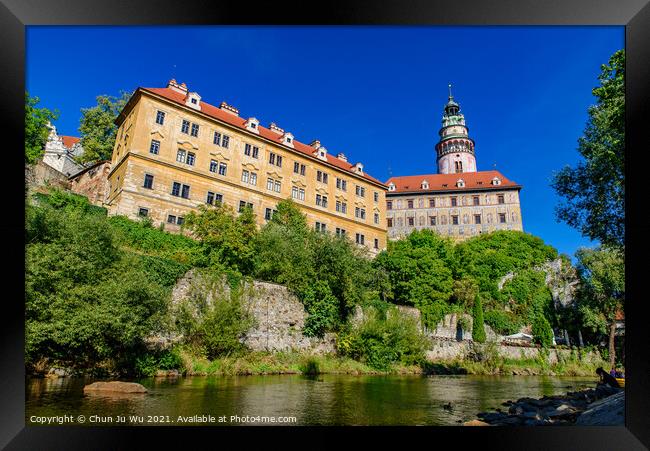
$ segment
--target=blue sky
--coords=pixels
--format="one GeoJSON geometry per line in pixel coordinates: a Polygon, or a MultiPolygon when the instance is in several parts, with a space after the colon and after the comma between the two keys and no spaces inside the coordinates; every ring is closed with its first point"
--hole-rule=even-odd
{"type": "Polygon", "coordinates": [[[624,27],[269,27],[31,27],[27,27],[26,90],[42,99],[40,105],[61,111],[56,124],[60,134],[79,136],[80,109],[95,104],[95,96],[146,87],[163,87],[171,77],[185,83],[208,103],[217,104],[224,100],[240,109],[242,117],[256,116],[265,126],[273,121],[306,144],[317,138],[332,153],[344,152],[352,162],[363,161],[367,172],[385,182],[391,175],[436,173],[434,146],[450,82],[475,142],[478,170],[499,169],[505,176],[523,185],[521,196],[524,230],[540,237],[560,251],[572,255],[578,247],[593,245],[576,231],[555,220],[554,209],[559,200],[548,184],[554,171],[578,161],[577,140],[584,130],[588,107],[596,101],[590,92],[596,85],[600,67],[617,50],[624,47],[624,27]]]}

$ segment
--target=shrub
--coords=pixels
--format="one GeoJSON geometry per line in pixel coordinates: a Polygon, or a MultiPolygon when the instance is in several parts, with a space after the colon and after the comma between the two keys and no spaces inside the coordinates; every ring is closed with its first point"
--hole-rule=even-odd
{"type": "Polygon", "coordinates": [[[517,317],[513,314],[502,310],[487,310],[484,315],[484,321],[497,333],[504,335],[510,335],[518,332],[521,326],[521,324],[517,317]]]}
{"type": "Polygon", "coordinates": [[[485,328],[484,330],[483,313],[481,299],[479,295],[476,295],[473,308],[473,319],[472,336],[473,340],[479,343],[484,343],[486,339],[485,328]]]}
{"type": "Polygon", "coordinates": [[[390,309],[386,315],[386,319],[382,319],[376,310],[370,307],[364,313],[364,320],[359,324],[349,326],[347,330],[341,332],[337,341],[339,352],[379,370],[386,371],[390,369],[393,364],[399,363],[409,365],[421,363],[424,359],[424,355],[427,343],[426,338],[420,333],[419,326],[414,318],[401,312],[396,308],[390,309]]]}
{"type": "Polygon", "coordinates": [[[532,331],[534,342],[539,344],[543,347],[548,347],[552,346],[553,342],[553,331],[549,323],[544,316],[540,314],[535,319],[532,325],[532,331]]]}
{"type": "Polygon", "coordinates": [[[303,331],[305,335],[322,337],[325,332],[332,329],[338,322],[338,313],[339,315],[338,300],[333,295],[327,283],[318,279],[315,284],[307,289],[301,296],[305,308],[309,315],[306,319],[303,331]]]}

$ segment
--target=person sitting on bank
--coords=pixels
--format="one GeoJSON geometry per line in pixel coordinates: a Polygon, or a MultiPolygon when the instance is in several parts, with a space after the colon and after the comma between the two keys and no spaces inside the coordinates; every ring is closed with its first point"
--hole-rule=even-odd
{"type": "Polygon", "coordinates": [[[603,383],[615,388],[620,388],[620,386],[618,382],[615,377],[614,377],[605,371],[604,371],[602,367],[598,367],[600,368],[597,368],[596,372],[600,377],[600,381],[603,383]]]}

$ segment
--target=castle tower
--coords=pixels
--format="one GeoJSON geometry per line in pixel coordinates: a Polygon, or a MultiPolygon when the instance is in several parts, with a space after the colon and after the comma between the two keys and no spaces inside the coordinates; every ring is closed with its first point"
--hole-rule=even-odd
{"type": "Polygon", "coordinates": [[[477,171],[475,156],[474,142],[468,135],[468,129],[465,123],[465,119],[460,110],[459,104],[454,101],[451,91],[451,83],[449,86],[449,98],[444,110],[442,121],[442,127],[439,132],[440,140],[436,146],[438,174],[447,174],[477,171]]]}

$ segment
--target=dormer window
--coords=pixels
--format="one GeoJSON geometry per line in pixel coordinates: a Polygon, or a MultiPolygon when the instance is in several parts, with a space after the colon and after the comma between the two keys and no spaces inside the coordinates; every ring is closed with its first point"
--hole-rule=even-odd
{"type": "Polygon", "coordinates": [[[363,174],[363,164],[359,162],[354,165],[354,168],[355,172],[360,173],[358,174],[363,174]]]}
{"type": "Polygon", "coordinates": [[[388,186],[388,190],[391,191],[395,191],[396,187],[394,183],[391,182],[388,186]]]}
{"type": "Polygon", "coordinates": [[[427,180],[423,180],[425,181],[422,181],[421,186],[422,189],[429,189],[429,185],[427,180]]]}
{"type": "Polygon", "coordinates": [[[293,147],[293,140],[294,138],[292,134],[290,133],[284,133],[282,137],[282,143],[290,147],[293,147]]]}
{"type": "Polygon", "coordinates": [[[252,117],[247,120],[244,125],[248,130],[253,132],[255,133],[259,133],[258,126],[259,128],[259,122],[256,118],[252,117]]]}
{"type": "Polygon", "coordinates": [[[318,148],[316,153],[318,158],[325,161],[327,160],[327,149],[324,147],[322,146],[318,148]]]}
{"type": "Polygon", "coordinates": [[[197,110],[201,110],[200,103],[200,101],[201,97],[196,92],[192,92],[187,95],[186,104],[186,106],[188,106],[192,108],[197,110]]]}
{"type": "Polygon", "coordinates": [[[456,186],[460,188],[464,187],[465,185],[465,183],[463,179],[459,179],[456,183],[456,186]]]}
{"type": "Polygon", "coordinates": [[[497,177],[494,177],[491,182],[494,185],[499,185],[501,184],[501,180],[497,177]]]}

